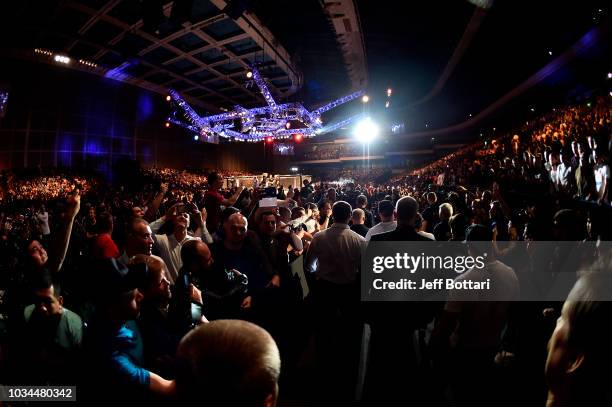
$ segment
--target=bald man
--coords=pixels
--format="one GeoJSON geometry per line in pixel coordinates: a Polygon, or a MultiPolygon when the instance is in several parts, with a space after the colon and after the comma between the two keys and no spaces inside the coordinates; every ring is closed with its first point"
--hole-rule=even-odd
{"type": "Polygon", "coordinates": [[[252,298],[264,293],[268,288],[280,286],[280,278],[277,271],[272,266],[262,248],[249,233],[247,220],[240,212],[231,215],[224,224],[224,240],[211,246],[211,250],[216,266],[223,270],[236,270],[248,277],[248,296],[243,300],[242,308],[246,310],[251,309],[252,298]]]}
{"type": "Polygon", "coordinates": [[[369,229],[365,224],[366,219],[366,215],[363,209],[358,208],[353,210],[351,219],[353,224],[350,227],[350,229],[365,238],[369,230],[369,229]]]}
{"type": "Polygon", "coordinates": [[[217,320],[194,329],[182,339],[177,352],[179,361],[176,381],[179,398],[187,404],[199,399],[206,405],[275,407],[278,395],[278,381],[281,363],[279,351],[275,342],[268,332],[254,324],[239,320],[217,320]]]}

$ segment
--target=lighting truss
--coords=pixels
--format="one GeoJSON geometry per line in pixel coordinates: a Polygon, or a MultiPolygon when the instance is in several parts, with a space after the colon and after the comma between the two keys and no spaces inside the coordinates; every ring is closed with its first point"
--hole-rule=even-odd
{"type": "Polygon", "coordinates": [[[256,69],[252,68],[252,82],[258,86],[267,104],[266,106],[247,109],[241,106],[235,106],[233,110],[215,115],[200,117],[183,98],[173,88],[168,91],[176,107],[172,117],[168,117],[168,121],[183,127],[198,134],[203,141],[218,140],[219,137],[244,141],[260,141],[268,137],[279,139],[287,139],[296,134],[300,134],[304,137],[311,137],[329,132],[345,126],[360,118],[363,115],[356,115],[335,123],[328,124],[324,126],[321,118],[322,114],[343,104],[358,98],[366,93],[362,90],[358,91],[333,101],[312,111],[307,110],[301,103],[291,103],[279,104],[275,101],[264,80],[256,69]]]}

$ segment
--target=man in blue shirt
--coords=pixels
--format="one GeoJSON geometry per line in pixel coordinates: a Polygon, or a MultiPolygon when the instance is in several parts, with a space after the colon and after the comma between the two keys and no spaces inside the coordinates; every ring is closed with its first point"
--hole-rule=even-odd
{"type": "Polygon", "coordinates": [[[138,317],[143,294],[137,287],[141,287],[146,278],[146,265],[141,265],[136,269],[130,270],[120,263],[113,259],[106,262],[104,267],[99,270],[99,286],[97,306],[97,314],[88,333],[88,346],[94,365],[98,369],[97,380],[90,396],[99,400],[106,396],[115,400],[120,393],[124,400],[155,396],[173,396],[175,388],[174,381],[170,381],[144,368],[144,358],[142,338],[134,320],[138,317]],[[99,389],[106,389],[102,393],[99,389]]]}

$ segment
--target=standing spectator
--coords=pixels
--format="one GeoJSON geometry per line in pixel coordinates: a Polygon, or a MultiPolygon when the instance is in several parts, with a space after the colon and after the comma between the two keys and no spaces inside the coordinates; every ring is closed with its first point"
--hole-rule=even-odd
{"type": "Polygon", "coordinates": [[[167,277],[168,273],[166,265],[160,257],[139,254],[133,257],[130,262],[130,266],[140,264],[147,268],[145,277],[142,283],[143,297],[140,314],[137,321],[143,337],[145,367],[166,377],[173,376],[175,367],[174,360],[176,350],[183,333],[176,330],[169,316],[169,304],[172,296],[170,288],[170,282],[167,277]]]}
{"type": "Polygon", "coordinates": [[[374,225],[373,216],[371,212],[367,208],[368,201],[366,196],[362,194],[362,195],[357,196],[356,200],[356,204],[357,208],[362,210],[363,211],[365,216],[365,220],[364,225],[368,228],[372,228],[374,225]]]}
{"type": "Polygon", "coordinates": [[[359,282],[357,278],[361,263],[361,251],[366,239],[349,229],[348,222],[351,216],[352,208],[347,202],[339,201],[334,204],[332,211],[334,222],[331,227],[316,234],[313,239],[305,263],[305,269],[315,273],[316,281],[313,290],[317,309],[316,348],[320,392],[340,404],[347,404],[354,401],[362,326],[358,312],[359,304],[359,282]]]}
{"type": "Polygon", "coordinates": [[[578,146],[578,150],[580,154],[579,165],[575,172],[576,185],[577,189],[577,197],[586,200],[590,200],[594,198],[595,194],[595,185],[594,172],[593,168],[589,162],[589,155],[583,149],[580,143],[578,146]]]}
{"type": "Polygon", "coordinates": [[[281,364],[279,351],[272,337],[265,330],[254,324],[238,320],[218,320],[198,327],[183,338],[178,349],[179,368],[176,381],[179,400],[182,405],[192,404],[194,400],[201,400],[204,404],[214,406],[256,406],[275,407],[278,396],[278,382],[281,364]]]}
{"type": "Polygon", "coordinates": [[[49,215],[44,204],[40,206],[39,210],[36,215],[36,220],[37,218],[39,228],[39,232],[42,237],[42,239],[45,244],[49,244],[50,239],[49,239],[51,231],[49,225],[49,215]]]}
{"type": "Polygon", "coordinates": [[[611,332],[609,321],[612,314],[611,302],[607,301],[612,288],[608,269],[584,275],[575,284],[563,306],[554,331],[550,338],[546,363],[546,377],[549,384],[547,406],[598,406],[609,405],[612,400],[612,392],[606,375],[601,374],[611,363],[608,338],[611,332]]]}
{"type": "Polygon", "coordinates": [[[94,259],[105,259],[116,258],[120,256],[119,250],[112,238],[113,226],[113,220],[112,215],[106,212],[100,214],[96,223],[97,234],[94,238],[93,236],[91,254],[94,259]]]}
{"type": "Polygon", "coordinates": [[[130,259],[134,256],[139,255],[144,255],[151,256],[154,242],[153,239],[153,234],[148,222],[141,218],[134,218],[128,222],[126,226],[126,241],[125,250],[121,257],[124,264],[128,264],[130,259]]]}
{"type": "Polygon", "coordinates": [[[213,232],[217,230],[220,224],[221,207],[222,205],[226,207],[234,205],[241,193],[245,188],[244,186],[238,188],[234,194],[229,198],[227,200],[219,191],[221,188],[223,180],[221,176],[215,172],[213,172],[208,175],[208,184],[209,188],[206,192],[204,199],[204,203],[207,213],[208,228],[213,232]]]}
{"type": "Polygon", "coordinates": [[[365,215],[364,210],[358,208],[353,210],[351,219],[352,221],[351,230],[357,233],[361,236],[365,238],[369,230],[369,228],[364,225],[366,216],[365,215]]]}
{"type": "Polygon", "coordinates": [[[86,341],[92,367],[97,373],[92,382],[86,397],[98,401],[108,398],[108,403],[117,398],[115,392],[99,392],[101,386],[114,389],[121,394],[123,399],[132,401],[141,400],[149,396],[172,396],[175,392],[175,383],[165,379],[159,375],[144,368],[144,352],[142,338],[135,320],[139,316],[143,295],[137,287],[141,285],[145,276],[130,270],[120,263],[112,259],[104,263],[99,271],[97,283],[96,314],[87,333],[90,341],[86,341]]]}
{"type": "Polygon", "coordinates": [[[598,203],[609,203],[609,199],[608,195],[609,191],[610,171],[610,167],[606,164],[604,155],[601,150],[593,150],[593,153],[596,164],[594,168],[594,172],[596,195],[596,199],[598,203]]]}
{"type": "MultiPolygon", "coordinates": [[[[182,265],[180,252],[183,244],[188,241],[194,239],[199,239],[205,229],[204,221],[201,212],[192,204],[177,204],[170,208],[165,216],[151,224],[151,229],[155,232],[158,228],[155,226],[163,222],[162,228],[166,228],[168,233],[164,234],[155,234],[154,239],[160,255],[168,268],[173,285],[182,265]],[[191,216],[194,216],[198,227],[192,237],[188,232],[191,216]]],[[[207,230],[203,233],[207,236],[206,241],[212,241],[207,230]]]]}
{"type": "Polygon", "coordinates": [[[261,246],[256,243],[255,237],[250,235],[247,219],[241,213],[235,213],[228,218],[224,225],[224,240],[216,243],[210,248],[217,267],[229,271],[234,269],[248,277],[248,295],[244,299],[241,305],[243,309],[251,312],[254,317],[261,317],[262,311],[266,311],[269,297],[272,293],[270,289],[280,287],[280,278],[277,270],[273,269],[261,246]]]}
{"type": "Polygon", "coordinates": [[[435,225],[439,222],[438,215],[438,211],[437,196],[435,192],[428,192],[426,196],[427,202],[427,207],[423,211],[422,215],[424,222],[424,230],[429,233],[433,233],[433,229],[435,225]]]}
{"type": "Polygon", "coordinates": [[[393,230],[397,227],[397,222],[393,220],[393,216],[394,208],[392,202],[389,200],[383,200],[378,203],[378,213],[380,217],[381,222],[372,227],[367,233],[365,237],[366,241],[369,241],[373,235],[385,233],[393,230]]]}
{"type": "Polygon", "coordinates": [[[485,225],[471,225],[466,234],[469,254],[474,257],[487,253],[484,269],[472,268],[455,278],[455,281],[491,282],[491,290],[466,290],[454,289],[450,290],[448,300],[444,308],[444,312],[434,333],[434,342],[441,350],[450,346],[453,352],[450,360],[457,379],[452,384],[457,405],[489,405],[494,402],[490,397],[497,397],[496,391],[490,391],[494,385],[490,380],[493,370],[493,362],[495,354],[501,344],[501,333],[508,320],[511,301],[519,300],[519,282],[514,270],[495,258],[492,248],[492,233],[485,225]],[[483,386],[480,391],[474,392],[470,384],[476,377],[483,386]]]}
{"type": "Polygon", "coordinates": [[[33,283],[34,303],[24,309],[25,331],[20,344],[23,348],[21,364],[24,369],[24,375],[21,379],[33,384],[52,383],[61,384],[63,380],[76,380],[75,371],[78,367],[78,358],[82,343],[83,331],[83,324],[79,316],[63,306],[63,300],[59,284],[53,282],[50,274],[45,274],[38,277],[33,283]],[[36,365],[36,369],[25,368],[36,365]]]}
{"type": "Polygon", "coordinates": [[[451,229],[449,224],[449,220],[453,215],[453,208],[451,204],[447,203],[443,203],[439,208],[439,216],[440,222],[434,227],[433,232],[434,236],[437,241],[446,241],[450,240],[451,236],[451,229]]]}

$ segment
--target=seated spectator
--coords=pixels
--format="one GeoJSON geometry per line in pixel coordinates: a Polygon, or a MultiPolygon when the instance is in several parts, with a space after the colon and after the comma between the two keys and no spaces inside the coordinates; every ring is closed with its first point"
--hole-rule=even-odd
{"type": "Polygon", "coordinates": [[[281,363],[278,349],[272,337],[263,329],[251,323],[238,320],[217,320],[199,327],[184,337],[180,344],[177,354],[179,361],[177,376],[177,389],[179,401],[184,404],[189,404],[196,400],[201,400],[207,405],[275,407],[278,396],[278,383],[281,363]]]}

